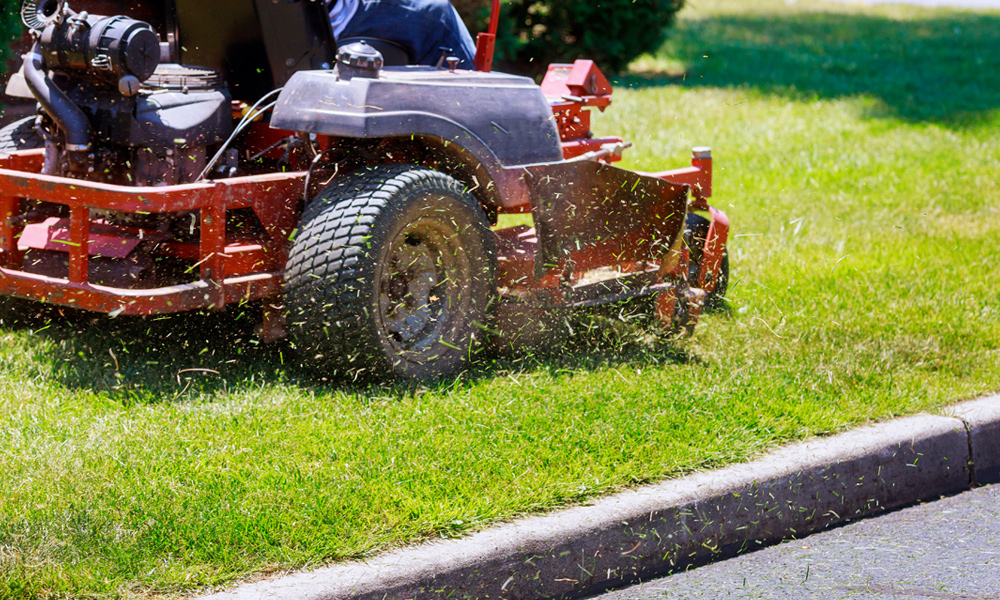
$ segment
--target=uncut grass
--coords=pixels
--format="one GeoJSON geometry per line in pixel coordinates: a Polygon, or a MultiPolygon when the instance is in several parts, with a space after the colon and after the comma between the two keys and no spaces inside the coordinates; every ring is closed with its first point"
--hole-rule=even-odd
{"type": "Polygon", "coordinates": [[[252,342],[253,307],[217,314],[112,321],[19,306],[0,332],[0,598],[172,596],[254,575],[357,557],[426,537],[453,536],[497,520],[579,501],[608,490],[742,460],[780,443],[942,405],[1000,388],[1000,321],[997,298],[1000,193],[995,182],[1000,153],[996,132],[998,100],[990,78],[1000,45],[996,14],[823,4],[690,2],[664,51],[638,61],[637,74],[619,79],[615,105],[596,122],[601,134],[622,133],[637,143],[628,166],[649,170],[684,165],[691,145],[712,144],[716,158],[715,203],[729,212],[733,223],[730,311],[707,317],[692,341],[663,339],[639,303],[579,316],[572,322],[578,333],[565,351],[477,362],[473,370],[435,388],[365,387],[308,378],[287,346],[265,347],[252,342]]]}

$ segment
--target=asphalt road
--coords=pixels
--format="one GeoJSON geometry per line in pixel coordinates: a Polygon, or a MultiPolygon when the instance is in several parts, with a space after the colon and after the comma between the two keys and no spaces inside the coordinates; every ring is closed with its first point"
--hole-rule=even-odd
{"type": "Polygon", "coordinates": [[[924,6],[942,6],[989,9],[1000,9],[1000,0],[827,0],[832,1],[871,4],[910,4],[924,6]]]}
{"type": "Polygon", "coordinates": [[[820,600],[1000,600],[1000,484],[881,516],[640,585],[599,596],[593,600],[705,599],[820,600]]]}

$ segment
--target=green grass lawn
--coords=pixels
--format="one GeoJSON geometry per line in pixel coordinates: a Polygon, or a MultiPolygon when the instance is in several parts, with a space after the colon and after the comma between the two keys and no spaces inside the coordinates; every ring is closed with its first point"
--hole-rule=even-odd
{"type": "Polygon", "coordinates": [[[0,338],[0,598],[109,598],[184,594],[259,574],[366,555],[427,537],[451,537],[518,514],[546,510],[627,486],[743,460],[781,443],[943,405],[1000,388],[1000,303],[998,299],[1000,228],[1000,88],[994,81],[1000,62],[1000,14],[761,0],[689,0],[670,43],[617,82],[616,104],[596,121],[600,134],[620,133],[637,143],[626,165],[649,170],[686,166],[691,145],[712,145],[716,156],[715,201],[733,220],[731,312],[707,317],[691,341],[665,340],[635,306],[577,317],[575,339],[555,357],[526,355],[478,364],[473,371],[433,389],[360,388],[311,380],[296,369],[287,346],[264,347],[253,342],[250,312],[148,319],[64,319],[51,310],[6,321],[0,338]]]}

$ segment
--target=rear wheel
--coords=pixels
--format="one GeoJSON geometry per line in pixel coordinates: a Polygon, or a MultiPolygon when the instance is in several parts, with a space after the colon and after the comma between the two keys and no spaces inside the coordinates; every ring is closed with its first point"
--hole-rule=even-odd
{"type": "Polygon", "coordinates": [[[496,285],[495,244],[482,209],[457,181],[443,173],[410,165],[382,165],[347,176],[328,187],[307,207],[288,257],[285,291],[290,333],[313,367],[332,376],[355,370],[372,377],[426,380],[452,375],[464,367],[475,351],[496,285]]]}
{"type": "Polygon", "coordinates": [[[0,153],[11,152],[19,150],[37,149],[43,147],[44,141],[38,133],[35,126],[35,117],[29,117],[11,123],[0,129],[0,153]]]}
{"type": "MultiPolygon", "coordinates": [[[[686,244],[689,250],[689,265],[688,284],[693,287],[697,286],[702,261],[703,253],[710,225],[710,221],[701,215],[688,213],[684,235],[686,244]]],[[[729,276],[729,264],[728,249],[724,249],[720,267],[720,275],[713,291],[708,294],[705,299],[705,308],[709,310],[718,310],[724,308],[729,276]]]]}

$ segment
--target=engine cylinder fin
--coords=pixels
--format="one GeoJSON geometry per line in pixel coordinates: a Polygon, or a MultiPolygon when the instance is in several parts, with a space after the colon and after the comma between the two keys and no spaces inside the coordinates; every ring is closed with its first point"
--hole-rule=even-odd
{"type": "Polygon", "coordinates": [[[40,30],[61,18],[64,8],[65,0],[25,0],[22,5],[21,12],[22,21],[29,29],[40,30]]]}
{"type": "Polygon", "coordinates": [[[159,65],[152,75],[144,83],[145,87],[157,89],[166,89],[176,91],[216,91],[226,88],[225,81],[221,72],[209,68],[168,63],[159,65]]]}

